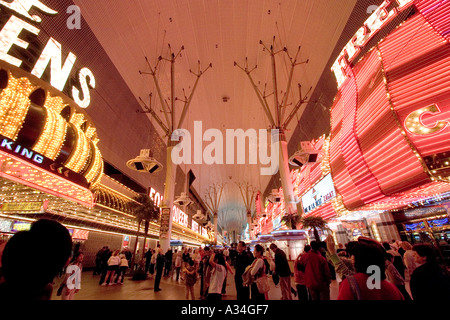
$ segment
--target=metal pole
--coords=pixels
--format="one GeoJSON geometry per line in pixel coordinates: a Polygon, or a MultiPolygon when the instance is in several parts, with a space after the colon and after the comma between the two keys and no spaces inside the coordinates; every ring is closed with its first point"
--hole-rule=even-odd
{"type": "Polygon", "coordinates": [[[280,125],[280,107],[278,101],[278,91],[277,86],[276,69],[275,56],[273,51],[273,47],[271,47],[271,55],[272,69],[273,87],[274,101],[274,105],[276,112],[276,126],[279,127],[280,125]]]}
{"type": "Polygon", "coordinates": [[[169,249],[170,245],[172,226],[173,208],[175,185],[176,170],[177,166],[172,162],[171,156],[172,150],[176,144],[176,141],[172,141],[169,135],[167,146],[166,174],[164,194],[163,204],[162,211],[169,209],[168,222],[168,230],[160,233],[160,245],[164,253],[169,249]]]}
{"type": "Polygon", "coordinates": [[[293,187],[290,175],[288,160],[288,148],[285,134],[283,130],[279,128],[279,144],[280,148],[279,157],[280,157],[279,166],[280,178],[282,186],[285,204],[286,214],[293,214],[297,212],[297,208],[296,206],[295,199],[293,191],[293,187]]]}

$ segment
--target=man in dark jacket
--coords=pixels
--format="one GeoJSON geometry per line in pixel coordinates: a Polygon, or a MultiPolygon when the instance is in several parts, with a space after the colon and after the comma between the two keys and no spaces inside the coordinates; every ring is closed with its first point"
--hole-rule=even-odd
{"type": "Polygon", "coordinates": [[[101,275],[99,283],[99,285],[102,285],[106,279],[106,277],[108,269],[108,261],[112,254],[112,252],[107,245],[101,256],[101,275]]]}
{"type": "Polygon", "coordinates": [[[270,246],[270,249],[274,252],[275,258],[274,257],[275,267],[275,273],[279,276],[282,295],[282,300],[292,300],[291,289],[291,272],[285,252],[277,247],[273,242],[270,246]]]}
{"type": "Polygon", "coordinates": [[[412,295],[414,300],[427,300],[432,301],[448,299],[450,296],[450,281],[448,272],[439,266],[436,261],[436,256],[431,246],[424,244],[417,244],[413,247],[415,262],[420,266],[416,268],[411,276],[410,287],[412,295]]]}
{"type": "Polygon", "coordinates": [[[154,291],[157,292],[162,290],[159,286],[163,271],[165,263],[165,258],[163,252],[161,248],[159,248],[158,251],[158,253],[156,261],[156,273],[154,285],[154,291]]]}
{"type": "Polygon", "coordinates": [[[204,255],[200,263],[199,270],[199,275],[201,276],[200,291],[200,300],[205,300],[207,296],[208,292],[209,284],[211,273],[211,269],[209,263],[210,258],[212,253],[209,247],[205,247],[204,251],[204,255]]]}
{"type": "Polygon", "coordinates": [[[300,259],[299,264],[304,266],[305,268],[304,274],[305,278],[305,284],[312,300],[330,300],[330,293],[331,273],[328,264],[327,260],[321,255],[320,251],[320,243],[316,241],[311,241],[311,250],[304,256],[300,259]]]}
{"type": "Polygon", "coordinates": [[[242,301],[249,301],[250,295],[249,287],[243,287],[243,281],[242,276],[245,271],[246,267],[252,263],[252,259],[246,250],[246,246],[244,242],[240,241],[237,247],[237,254],[235,258],[235,283],[237,296],[237,300],[242,301]]]}
{"type": "Polygon", "coordinates": [[[165,264],[164,277],[168,277],[171,270],[172,262],[172,256],[173,254],[171,249],[168,249],[168,250],[165,255],[165,264]]]}

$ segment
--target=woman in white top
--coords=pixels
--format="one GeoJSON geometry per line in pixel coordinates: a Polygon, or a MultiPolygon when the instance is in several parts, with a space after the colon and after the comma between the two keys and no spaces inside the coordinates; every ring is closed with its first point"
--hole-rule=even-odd
{"type": "Polygon", "coordinates": [[[410,281],[411,277],[412,274],[417,267],[417,265],[414,258],[414,251],[412,250],[412,246],[409,242],[405,241],[401,242],[401,246],[405,251],[404,256],[403,254],[403,259],[406,270],[405,271],[405,281],[408,282],[410,281]]]}
{"type": "Polygon", "coordinates": [[[118,256],[121,258],[119,268],[115,281],[116,284],[123,284],[125,274],[129,266],[128,260],[126,258],[125,254],[123,254],[123,253],[118,256]],[[119,281],[120,277],[121,279],[119,283],[119,281]]]}
{"type": "Polygon", "coordinates": [[[176,253],[175,262],[176,280],[177,281],[179,281],[181,266],[182,268],[182,252],[180,251],[176,253]]]}
{"type": "MultiPolygon", "coordinates": [[[[261,245],[257,244],[254,249],[254,255],[255,259],[253,263],[252,264],[250,273],[255,280],[265,275],[265,264],[263,259],[264,253],[264,249],[261,245]]],[[[256,281],[254,281],[251,285],[251,300],[266,300],[266,296],[264,293],[260,293],[257,286],[256,281]]]]}
{"type": "Polygon", "coordinates": [[[223,254],[219,253],[217,254],[212,254],[209,261],[209,264],[212,270],[208,292],[207,300],[215,301],[222,300],[222,288],[227,272],[225,260],[223,254]]]}
{"type": "Polygon", "coordinates": [[[73,262],[66,268],[66,272],[65,277],[63,281],[64,287],[62,290],[61,296],[62,300],[73,300],[74,294],[78,292],[81,288],[81,281],[82,263],[84,255],[80,251],[76,257],[75,256],[73,262]]]}
{"type": "Polygon", "coordinates": [[[155,267],[158,254],[156,251],[156,250],[151,251],[154,253],[152,254],[151,258],[149,271],[151,275],[152,276],[153,276],[155,272],[155,267]]]}
{"type": "Polygon", "coordinates": [[[193,257],[194,262],[194,266],[196,271],[198,271],[199,266],[201,261],[201,255],[199,251],[200,250],[195,250],[194,253],[194,259],[193,257]]]}
{"type": "Polygon", "coordinates": [[[119,256],[119,250],[115,250],[112,255],[109,259],[107,263],[108,263],[108,270],[106,276],[107,281],[106,282],[101,285],[103,286],[110,285],[114,285],[113,281],[115,273],[118,272],[120,263],[121,263],[121,260],[119,256]]]}

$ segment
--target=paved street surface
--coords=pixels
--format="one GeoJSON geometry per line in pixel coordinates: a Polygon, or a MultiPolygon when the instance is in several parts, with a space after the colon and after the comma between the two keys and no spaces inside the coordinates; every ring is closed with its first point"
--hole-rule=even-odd
{"type": "MultiPolygon", "coordinates": [[[[98,283],[100,278],[99,274],[94,276],[92,271],[86,271],[82,273],[81,285],[81,289],[75,296],[74,300],[185,300],[185,287],[183,281],[176,282],[173,277],[163,278],[162,277],[160,287],[163,290],[159,292],[154,292],[154,278],[150,278],[138,281],[131,280],[131,276],[126,276],[123,285],[101,286],[98,283]]],[[[236,293],[233,276],[227,278],[226,295],[223,296],[223,300],[236,300],[236,293]]],[[[269,295],[269,300],[281,300],[281,291],[280,286],[276,287],[270,279],[271,288],[269,295]]],[[[331,285],[331,299],[336,300],[338,293],[338,284],[334,280],[331,285]]],[[[53,293],[52,300],[60,300],[61,297],[56,296],[56,291],[63,278],[57,278],[55,281],[55,287],[53,293]]],[[[200,290],[200,278],[195,285],[195,297],[198,301],[200,290]]],[[[294,288],[294,282],[292,277],[292,285],[294,288]]]]}

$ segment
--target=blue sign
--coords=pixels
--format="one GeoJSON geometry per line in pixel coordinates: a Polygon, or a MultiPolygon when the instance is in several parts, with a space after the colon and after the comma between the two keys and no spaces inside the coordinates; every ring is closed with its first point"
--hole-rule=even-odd
{"type": "Polygon", "coordinates": [[[441,227],[449,224],[449,218],[447,217],[448,218],[439,219],[429,220],[428,222],[431,228],[432,227],[441,227]]]}
{"type": "Polygon", "coordinates": [[[425,228],[425,226],[424,222],[418,222],[420,223],[406,224],[405,225],[406,231],[411,231],[423,229],[425,228]]]}

